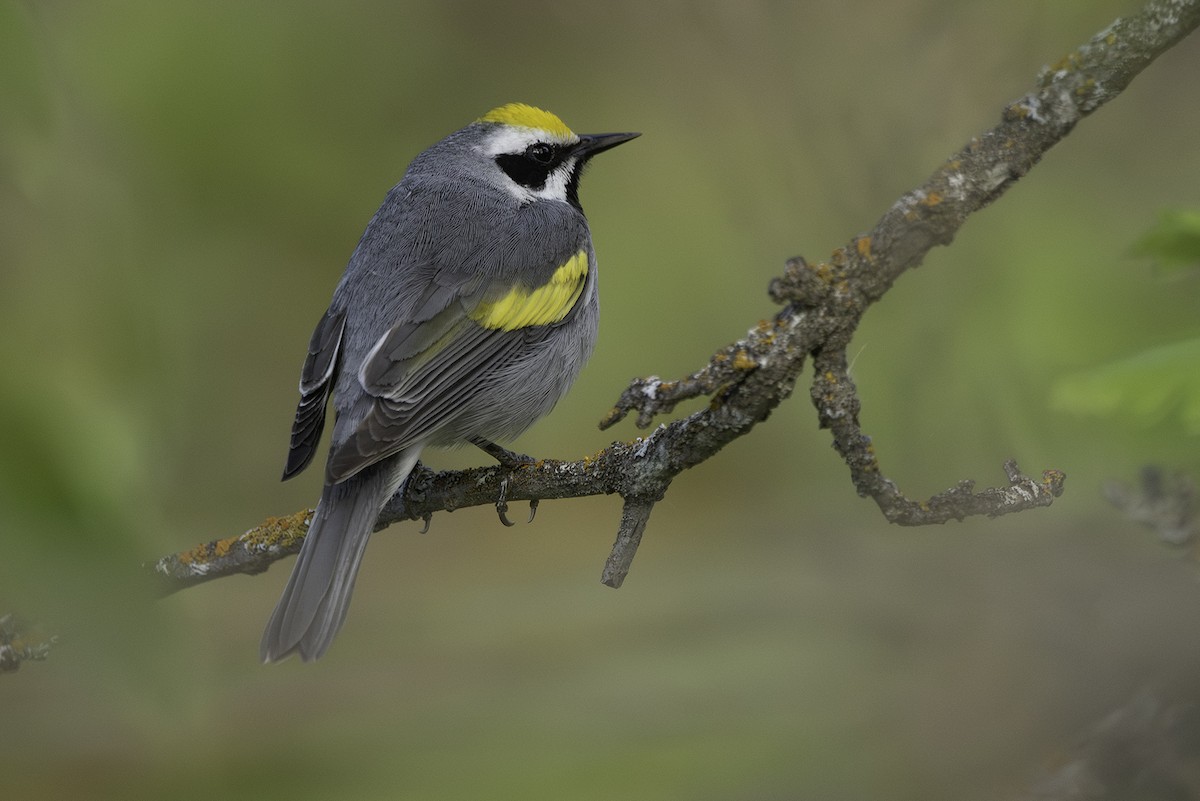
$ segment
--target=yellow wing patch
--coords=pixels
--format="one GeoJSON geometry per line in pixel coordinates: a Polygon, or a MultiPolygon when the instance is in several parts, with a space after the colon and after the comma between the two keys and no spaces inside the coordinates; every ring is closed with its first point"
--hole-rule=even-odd
{"type": "Polygon", "coordinates": [[[469,317],[485,328],[511,331],[526,327],[553,324],[564,319],[579,299],[586,283],[588,267],[588,256],[586,250],[581,250],[556,269],[547,284],[534,288],[517,285],[498,300],[482,302],[469,317]]]}
{"type": "Polygon", "coordinates": [[[490,122],[543,130],[563,139],[572,139],[576,136],[566,124],[553,113],[522,103],[511,103],[493,109],[480,118],[479,122],[490,122]]]}

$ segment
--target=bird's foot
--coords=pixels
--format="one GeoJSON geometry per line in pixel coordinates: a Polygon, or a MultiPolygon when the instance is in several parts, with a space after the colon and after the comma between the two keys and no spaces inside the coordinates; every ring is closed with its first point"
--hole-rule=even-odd
{"type": "Polygon", "coordinates": [[[536,463],[537,460],[530,456],[511,451],[489,440],[476,436],[469,441],[498,461],[501,466],[514,470],[519,467],[536,463]]]}
{"type": "MultiPolygon", "coordinates": [[[[487,439],[479,437],[471,439],[471,442],[497,460],[501,466],[511,470],[536,463],[535,459],[527,455],[513,452],[487,439]]],[[[508,528],[515,525],[507,516],[508,508],[507,500],[508,478],[501,481],[500,495],[496,503],[496,509],[501,523],[508,528]]],[[[533,498],[530,502],[530,513],[527,522],[532,523],[536,515],[539,501],[533,498]]]]}

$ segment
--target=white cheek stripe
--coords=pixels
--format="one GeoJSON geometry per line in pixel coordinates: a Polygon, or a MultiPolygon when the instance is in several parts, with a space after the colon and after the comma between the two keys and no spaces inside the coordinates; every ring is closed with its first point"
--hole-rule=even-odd
{"type": "Polygon", "coordinates": [[[479,147],[487,156],[492,157],[505,153],[519,153],[525,150],[528,146],[537,142],[550,142],[562,144],[571,144],[578,141],[577,137],[565,138],[540,129],[509,126],[501,126],[479,147]]]}
{"type": "Polygon", "coordinates": [[[509,180],[504,183],[509,192],[522,203],[529,203],[536,199],[537,195],[531,190],[513,181],[509,180]]]}
{"type": "Polygon", "coordinates": [[[567,187],[571,174],[575,171],[576,160],[573,156],[548,175],[546,182],[542,189],[530,191],[533,196],[539,198],[565,201],[567,197],[567,187]]]}

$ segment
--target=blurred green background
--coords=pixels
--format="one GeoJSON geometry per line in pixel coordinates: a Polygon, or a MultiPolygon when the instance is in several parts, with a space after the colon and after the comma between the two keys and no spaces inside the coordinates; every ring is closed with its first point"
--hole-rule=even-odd
{"type": "MultiPolygon", "coordinates": [[[[572,394],[515,447],[542,456],[577,457],[638,433],[630,422],[603,434],[595,425],[633,375],[684,375],[773,310],[764,289],[790,255],[820,259],[862,230],[1033,83],[1035,73],[1135,6],[1133,2],[733,2],[317,3],[0,0],[0,555],[0,606],[61,635],[48,660],[0,677],[0,770],[6,798],[581,799],[1008,799],[1089,724],[1145,685],[1189,689],[1200,657],[1196,567],[1120,517],[1099,496],[1104,479],[1130,478],[1145,461],[1195,469],[1197,439],[1170,403],[1155,416],[1082,416],[1051,402],[1058,380],[1200,334],[1197,277],[1162,274],[1129,249],[1165,208],[1196,205],[1200,180],[1200,40],[1189,40],[1154,65],[874,308],[853,345],[864,415],[886,470],[913,496],[926,496],[967,477],[998,484],[1004,459],[1067,471],[1067,494],[1049,510],[920,530],[892,528],[853,489],[801,387],[765,425],[678,481],[656,511],[628,582],[616,593],[597,581],[620,515],[617,498],[543,504],[535,524],[504,530],[487,507],[436,516],[429,534],[399,525],[374,538],[346,629],[321,663],[259,666],[258,638],[291,564],[150,601],[136,565],[316,502],[320,471],[278,483],[306,340],[369,216],[416,152],[496,105],[517,99],[553,109],[578,131],[643,130],[642,139],[598,160],[582,188],[602,263],[604,321],[595,358],[572,394]]],[[[431,453],[432,466],[482,464],[480,453],[431,453]]]]}

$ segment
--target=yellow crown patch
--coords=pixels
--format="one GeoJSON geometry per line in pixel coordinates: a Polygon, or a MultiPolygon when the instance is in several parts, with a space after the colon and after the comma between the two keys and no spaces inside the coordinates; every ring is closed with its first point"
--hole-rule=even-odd
{"type": "Polygon", "coordinates": [[[489,122],[542,130],[565,139],[573,138],[575,134],[558,116],[542,109],[521,103],[510,103],[493,109],[478,120],[482,122],[489,122]]]}

